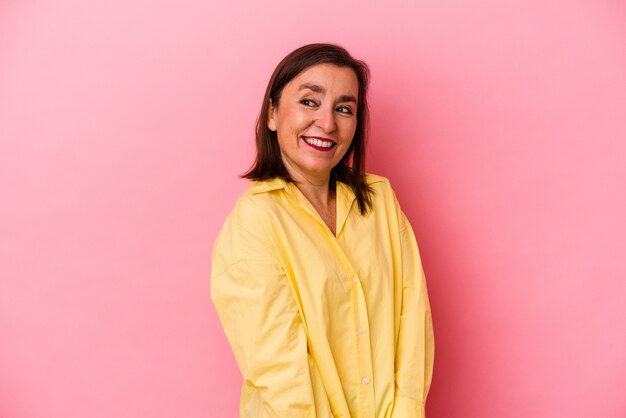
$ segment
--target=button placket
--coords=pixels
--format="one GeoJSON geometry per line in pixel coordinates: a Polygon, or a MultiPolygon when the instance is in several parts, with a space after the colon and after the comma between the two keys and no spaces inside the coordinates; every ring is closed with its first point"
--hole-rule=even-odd
{"type": "MultiPolygon", "coordinates": [[[[358,378],[363,384],[363,379],[366,378],[368,383],[359,385],[358,391],[359,407],[359,416],[373,418],[375,412],[374,385],[370,383],[372,372],[372,367],[371,344],[369,338],[359,335],[355,335],[357,366],[357,376],[363,376],[358,378]]],[[[365,329],[369,328],[369,323],[364,291],[361,281],[352,265],[346,256],[341,246],[337,237],[330,233],[330,229],[326,228],[331,243],[335,246],[347,272],[352,276],[350,280],[354,283],[350,288],[351,297],[354,311],[355,327],[361,327],[365,333],[365,329]]]]}

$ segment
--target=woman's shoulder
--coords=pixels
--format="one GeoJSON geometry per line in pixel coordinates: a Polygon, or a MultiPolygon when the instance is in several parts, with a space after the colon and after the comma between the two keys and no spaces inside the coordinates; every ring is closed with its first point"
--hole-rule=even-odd
{"type": "Polygon", "coordinates": [[[373,192],[373,195],[375,199],[381,198],[386,200],[395,196],[390,181],[387,177],[372,173],[365,173],[366,184],[368,185],[373,192]]]}
{"type": "Polygon", "coordinates": [[[366,181],[372,191],[372,203],[373,211],[380,213],[400,213],[400,207],[394,188],[393,188],[390,180],[386,177],[371,173],[365,173],[366,181]]]}
{"type": "Polygon", "coordinates": [[[259,181],[251,181],[246,189],[241,193],[236,198],[233,206],[228,215],[227,220],[233,221],[239,224],[255,224],[259,225],[266,222],[270,214],[277,210],[280,206],[280,199],[277,198],[279,190],[288,188],[287,182],[279,178],[259,181]]]}
{"type": "Polygon", "coordinates": [[[367,184],[373,187],[389,187],[389,179],[383,176],[377,174],[366,172],[365,175],[365,179],[367,184]]]}
{"type": "Polygon", "coordinates": [[[267,233],[270,222],[267,216],[266,198],[263,194],[255,194],[249,186],[237,197],[233,206],[226,216],[213,244],[212,255],[214,271],[219,272],[223,271],[236,260],[255,258],[262,258],[271,253],[271,244],[268,239],[267,233]]]}

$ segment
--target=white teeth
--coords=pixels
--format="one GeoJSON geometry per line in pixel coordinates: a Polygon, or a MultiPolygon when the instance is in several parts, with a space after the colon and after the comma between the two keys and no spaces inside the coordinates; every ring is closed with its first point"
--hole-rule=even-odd
{"type": "Polygon", "coordinates": [[[323,141],[315,138],[311,138],[305,137],[304,139],[307,143],[320,147],[326,148],[330,148],[333,144],[333,142],[329,141],[323,141]]]}

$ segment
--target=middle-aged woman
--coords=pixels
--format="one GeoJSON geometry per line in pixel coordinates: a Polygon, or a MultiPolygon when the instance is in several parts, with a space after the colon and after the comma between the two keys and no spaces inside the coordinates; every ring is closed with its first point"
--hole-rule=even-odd
{"type": "Polygon", "coordinates": [[[414,234],[386,178],[363,172],[368,117],[367,94],[369,71],[365,63],[355,59],[343,48],[332,44],[309,44],[289,53],[278,65],[269,81],[259,116],[256,135],[257,156],[253,167],[243,176],[253,181],[227,218],[215,242],[212,255],[211,296],[244,379],[240,401],[241,417],[425,417],[424,406],[431,381],[434,356],[433,330],[425,279],[414,234]]]}

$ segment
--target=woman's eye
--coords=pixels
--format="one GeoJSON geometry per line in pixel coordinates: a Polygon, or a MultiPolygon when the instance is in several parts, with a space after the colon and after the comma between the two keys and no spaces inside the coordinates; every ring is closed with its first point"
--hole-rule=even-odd
{"type": "Polygon", "coordinates": [[[299,102],[302,104],[306,106],[314,106],[315,104],[315,102],[313,100],[309,99],[303,99],[299,102]]]}
{"type": "Polygon", "coordinates": [[[339,111],[339,112],[351,115],[353,113],[351,108],[345,106],[341,106],[336,109],[339,111]]]}

